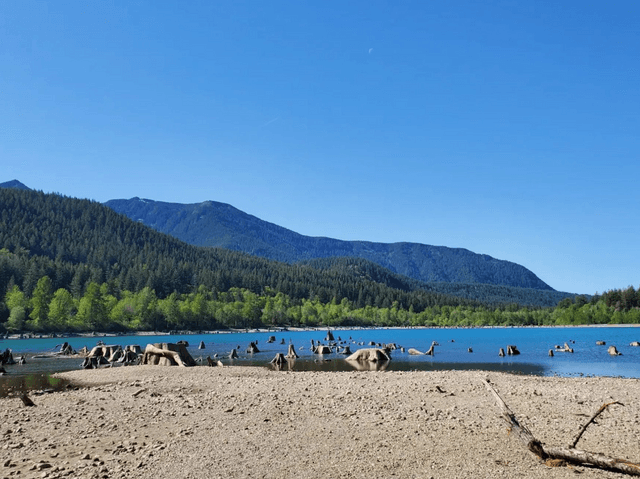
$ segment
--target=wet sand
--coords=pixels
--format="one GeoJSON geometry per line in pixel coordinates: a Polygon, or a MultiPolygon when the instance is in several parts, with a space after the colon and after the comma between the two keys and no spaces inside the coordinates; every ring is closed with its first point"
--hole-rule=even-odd
{"type": "Polygon", "coordinates": [[[18,397],[0,398],[0,477],[53,477],[300,478],[536,478],[586,478],[620,478],[625,476],[581,466],[547,467],[509,435],[499,416],[495,401],[481,381],[488,377],[510,407],[539,440],[549,445],[568,445],[584,423],[604,402],[619,401],[626,406],[612,405],[579,441],[578,448],[640,462],[640,379],[539,377],[475,371],[291,372],[252,367],[196,368],[136,366],[65,372],[59,375],[83,387],[45,394],[29,393],[36,406],[26,408],[18,397]]]}

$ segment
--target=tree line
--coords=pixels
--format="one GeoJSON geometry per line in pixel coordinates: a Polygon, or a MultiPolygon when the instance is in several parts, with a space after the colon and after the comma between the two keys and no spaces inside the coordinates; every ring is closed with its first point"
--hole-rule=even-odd
{"type": "Polygon", "coordinates": [[[51,280],[46,276],[39,279],[32,295],[28,296],[15,284],[5,295],[3,304],[8,311],[7,320],[0,324],[0,329],[9,332],[70,332],[93,331],[117,332],[148,331],[239,329],[283,327],[343,327],[347,326],[380,327],[397,326],[401,327],[420,326],[441,327],[464,326],[474,327],[485,326],[572,325],[640,323],[640,308],[636,307],[625,310],[607,305],[608,298],[620,291],[607,292],[601,296],[568,298],[554,308],[530,308],[514,305],[499,307],[434,305],[419,312],[399,307],[397,302],[388,307],[358,306],[345,298],[324,303],[317,299],[296,299],[266,287],[261,295],[243,288],[232,288],[224,292],[211,291],[201,285],[196,291],[185,294],[174,293],[160,299],[152,288],[146,287],[136,292],[121,290],[109,283],[90,283],[81,297],[74,297],[71,292],[63,288],[53,290],[51,280]]]}

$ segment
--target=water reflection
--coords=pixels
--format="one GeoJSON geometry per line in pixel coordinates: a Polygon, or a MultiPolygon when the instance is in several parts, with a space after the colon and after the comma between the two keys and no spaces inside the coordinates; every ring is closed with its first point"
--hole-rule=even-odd
{"type": "Polygon", "coordinates": [[[388,367],[391,361],[365,361],[349,360],[345,362],[357,371],[385,371],[388,367]]]}

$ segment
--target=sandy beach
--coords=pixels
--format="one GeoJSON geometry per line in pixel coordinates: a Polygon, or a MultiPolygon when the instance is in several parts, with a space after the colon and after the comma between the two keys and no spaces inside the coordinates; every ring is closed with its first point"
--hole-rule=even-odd
{"type": "Polygon", "coordinates": [[[67,372],[59,375],[83,387],[30,396],[36,406],[26,408],[19,397],[0,398],[0,477],[147,478],[459,478],[610,478],[626,476],[582,466],[548,467],[508,434],[493,397],[481,382],[487,377],[518,417],[546,445],[567,446],[585,423],[604,402],[619,401],[625,406],[613,405],[586,432],[576,447],[640,463],[640,381],[636,379],[535,377],[471,371],[403,372],[292,372],[253,367],[191,367],[136,366],[67,372]]]}

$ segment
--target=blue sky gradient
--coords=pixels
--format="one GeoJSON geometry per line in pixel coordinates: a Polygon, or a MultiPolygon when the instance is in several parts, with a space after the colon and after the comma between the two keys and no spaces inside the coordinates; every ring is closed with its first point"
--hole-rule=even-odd
{"type": "Polygon", "coordinates": [[[0,2],[0,182],[17,179],[34,189],[101,201],[138,196],[167,202],[194,203],[211,200],[228,203],[246,212],[305,235],[383,242],[407,241],[461,248],[522,264],[557,290],[588,294],[640,284],[639,219],[640,3],[633,1],[486,1],[431,2],[427,1],[201,1],[20,1],[0,2]]]}

